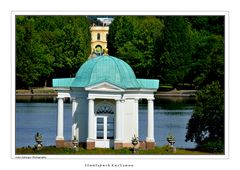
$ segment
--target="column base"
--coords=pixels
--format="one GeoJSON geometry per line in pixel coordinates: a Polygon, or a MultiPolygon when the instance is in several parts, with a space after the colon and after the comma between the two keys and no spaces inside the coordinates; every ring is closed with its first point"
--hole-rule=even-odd
{"type": "Polygon", "coordinates": [[[123,143],[118,142],[114,142],[114,149],[122,149],[123,147],[123,143]]]}
{"type": "Polygon", "coordinates": [[[146,149],[154,149],[155,147],[155,142],[147,141],[146,142],[146,149]]]}
{"type": "Polygon", "coordinates": [[[65,147],[64,142],[64,140],[56,140],[56,147],[59,148],[65,147]]]}
{"type": "Polygon", "coordinates": [[[86,148],[89,149],[94,149],[95,147],[95,141],[87,141],[86,144],[86,148]]]}

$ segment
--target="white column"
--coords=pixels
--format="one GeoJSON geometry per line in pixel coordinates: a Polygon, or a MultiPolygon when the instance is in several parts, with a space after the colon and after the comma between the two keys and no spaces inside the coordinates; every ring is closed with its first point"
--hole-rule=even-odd
{"type": "Polygon", "coordinates": [[[115,140],[116,141],[121,141],[122,139],[122,132],[123,134],[122,125],[122,117],[121,106],[121,102],[120,100],[116,100],[116,116],[115,120],[116,124],[115,135],[116,133],[115,140]]]}
{"type": "Polygon", "coordinates": [[[135,123],[134,121],[135,125],[135,130],[134,134],[138,137],[140,136],[138,136],[138,132],[139,126],[138,128],[139,122],[139,118],[138,120],[139,113],[138,115],[139,111],[139,99],[137,98],[134,99],[134,103],[135,107],[134,105],[135,111],[134,115],[135,123]]]}
{"type": "Polygon", "coordinates": [[[94,111],[94,99],[88,99],[88,140],[94,140],[96,135],[95,134],[95,126],[94,111]]]}
{"type": "Polygon", "coordinates": [[[64,136],[63,133],[64,125],[63,127],[64,123],[64,100],[63,102],[64,98],[58,97],[58,109],[57,124],[57,135],[56,140],[64,140],[64,136]]]}
{"type": "Polygon", "coordinates": [[[154,142],[154,106],[153,99],[148,99],[148,128],[146,141],[149,142],[154,142]]]}
{"type": "Polygon", "coordinates": [[[74,139],[74,135],[78,140],[79,138],[79,134],[77,132],[77,105],[78,105],[76,101],[76,98],[72,98],[72,139],[74,139]]]}

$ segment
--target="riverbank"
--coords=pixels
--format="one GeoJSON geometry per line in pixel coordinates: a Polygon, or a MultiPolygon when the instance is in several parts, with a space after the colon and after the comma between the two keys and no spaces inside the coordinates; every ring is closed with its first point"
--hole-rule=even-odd
{"type": "Polygon", "coordinates": [[[51,87],[46,87],[42,88],[34,88],[30,90],[22,89],[17,89],[16,92],[16,96],[57,96],[57,92],[51,87]]]}
{"type": "MultiPolygon", "coordinates": [[[[16,154],[19,155],[26,155],[31,154],[35,155],[42,154],[52,154],[59,155],[57,154],[71,155],[75,154],[76,155],[131,155],[133,154],[131,149],[127,148],[120,149],[118,150],[102,148],[97,148],[89,150],[80,147],[78,151],[76,151],[71,148],[57,148],[54,146],[46,146],[48,147],[44,147],[40,150],[39,151],[29,147],[23,148],[17,148],[16,150],[16,154]]],[[[161,147],[155,147],[155,149],[149,150],[137,150],[136,155],[205,155],[214,154],[212,155],[219,154],[217,155],[222,154],[224,153],[212,153],[204,152],[192,149],[187,149],[177,148],[175,153],[174,154],[168,146],[165,146],[161,147]]]]}
{"type": "Polygon", "coordinates": [[[195,96],[197,91],[195,90],[179,90],[173,89],[175,90],[167,91],[157,91],[155,94],[155,96],[166,96],[179,97],[177,96],[182,97],[193,97],[195,96]]]}
{"type": "MultiPolygon", "coordinates": [[[[57,92],[51,87],[47,87],[43,88],[34,88],[31,90],[20,89],[16,90],[16,95],[19,96],[57,96],[57,92]]],[[[196,93],[196,90],[179,90],[173,89],[175,90],[165,91],[157,91],[155,94],[155,96],[161,96],[178,97],[194,97],[196,93]]]]}

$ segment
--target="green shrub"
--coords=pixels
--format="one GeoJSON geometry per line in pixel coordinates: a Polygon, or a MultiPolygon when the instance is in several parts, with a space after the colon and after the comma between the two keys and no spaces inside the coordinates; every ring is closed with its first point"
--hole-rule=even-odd
{"type": "Polygon", "coordinates": [[[223,153],[224,151],[224,142],[219,140],[217,141],[213,141],[214,140],[210,141],[204,142],[203,143],[198,145],[197,149],[203,151],[205,151],[215,153],[223,153]]]}

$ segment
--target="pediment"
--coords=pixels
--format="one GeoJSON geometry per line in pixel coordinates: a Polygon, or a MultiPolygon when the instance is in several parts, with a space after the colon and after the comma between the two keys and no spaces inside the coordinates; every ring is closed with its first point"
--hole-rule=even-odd
{"type": "Polygon", "coordinates": [[[86,87],[85,90],[90,91],[99,91],[114,92],[120,92],[125,91],[125,90],[119,87],[107,82],[104,82],[90,86],[86,87]]]}

